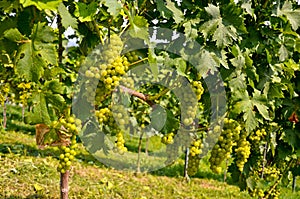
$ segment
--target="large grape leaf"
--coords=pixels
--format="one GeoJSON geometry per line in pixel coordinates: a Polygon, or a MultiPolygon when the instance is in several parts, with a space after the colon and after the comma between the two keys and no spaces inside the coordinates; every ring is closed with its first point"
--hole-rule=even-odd
{"type": "Polygon", "coordinates": [[[22,4],[24,8],[25,7],[34,6],[38,9],[40,10],[44,10],[48,9],[49,10],[56,11],[60,3],[64,1],[65,0],[20,0],[20,4],[22,4]]]}
{"type": "Polygon", "coordinates": [[[243,118],[245,122],[245,127],[247,132],[250,132],[255,129],[258,125],[259,118],[257,117],[256,113],[255,108],[257,109],[259,114],[266,120],[270,120],[268,109],[269,108],[265,105],[266,103],[266,97],[262,95],[260,91],[256,90],[255,90],[252,98],[249,96],[247,92],[243,93],[245,94],[239,97],[241,97],[240,101],[236,102],[234,105],[233,112],[239,114],[243,113],[243,118]]]}
{"type": "Polygon", "coordinates": [[[234,41],[238,39],[237,31],[235,27],[232,25],[225,25],[221,16],[220,13],[219,7],[209,4],[209,6],[205,7],[205,11],[210,15],[213,16],[211,17],[213,18],[206,22],[201,26],[199,30],[203,34],[205,39],[210,35],[212,36],[212,40],[215,41],[218,48],[223,48],[227,46],[233,42],[234,41]]]}
{"type": "Polygon", "coordinates": [[[57,53],[55,44],[53,43],[56,38],[54,33],[52,29],[48,26],[43,23],[37,23],[33,28],[31,35],[31,40],[28,40],[19,46],[16,62],[16,72],[21,76],[22,76],[29,81],[37,82],[44,73],[44,69],[48,64],[57,65],[57,53]]]}
{"type": "Polygon", "coordinates": [[[30,123],[37,124],[50,124],[51,121],[50,118],[47,105],[46,99],[44,93],[40,90],[38,91],[33,93],[32,96],[33,107],[32,112],[29,113],[28,118],[27,118],[30,123]]]}
{"type": "Polygon", "coordinates": [[[67,27],[73,27],[71,28],[77,29],[77,20],[71,16],[71,15],[68,10],[62,2],[58,7],[58,11],[60,15],[62,20],[62,24],[65,29],[69,28],[67,27]]]}
{"type": "Polygon", "coordinates": [[[18,51],[17,59],[16,72],[27,80],[30,81],[37,82],[42,75],[43,75],[44,69],[46,65],[45,61],[42,58],[38,51],[33,48],[33,46],[32,41],[28,41],[30,42],[21,45],[18,51]]]}
{"type": "Polygon", "coordinates": [[[300,9],[293,9],[293,6],[291,2],[289,1],[285,1],[281,9],[278,6],[277,15],[277,16],[282,17],[282,16],[286,16],[286,17],[289,21],[292,27],[295,31],[298,29],[300,22],[300,9]]]}

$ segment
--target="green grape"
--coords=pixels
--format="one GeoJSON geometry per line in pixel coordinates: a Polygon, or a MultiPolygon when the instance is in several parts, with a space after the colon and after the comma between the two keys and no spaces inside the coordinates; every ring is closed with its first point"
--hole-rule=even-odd
{"type": "Polygon", "coordinates": [[[251,151],[251,144],[246,139],[246,132],[244,131],[242,131],[240,138],[237,143],[237,148],[235,149],[236,155],[236,164],[240,171],[242,172],[244,168],[245,163],[246,163],[248,158],[249,158],[251,151]]]}
{"type": "Polygon", "coordinates": [[[61,118],[57,121],[52,122],[51,124],[52,128],[54,128],[58,130],[60,130],[62,125],[67,131],[67,132],[70,136],[68,141],[66,141],[67,145],[68,146],[61,146],[60,149],[61,153],[59,157],[60,162],[57,168],[57,170],[63,173],[70,169],[72,162],[75,158],[76,152],[74,149],[77,148],[76,136],[81,128],[81,121],[78,119],[73,115],[70,115],[65,118],[61,118]]]}
{"type": "Polygon", "coordinates": [[[170,132],[172,133],[169,133],[165,135],[161,138],[161,142],[164,144],[173,144],[174,142],[173,137],[174,139],[174,133],[170,132]]]}
{"type": "Polygon", "coordinates": [[[198,102],[200,100],[202,95],[204,91],[204,87],[203,89],[201,81],[193,81],[192,84],[194,91],[197,97],[198,102]]]}
{"type": "Polygon", "coordinates": [[[188,167],[187,171],[189,176],[192,176],[196,174],[197,173],[200,161],[200,156],[199,156],[202,152],[201,148],[203,147],[202,140],[203,139],[198,139],[193,141],[189,149],[188,162],[188,167]]]}
{"type": "Polygon", "coordinates": [[[220,166],[225,159],[229,159],[232,152],[232,149],[237,143],[238,138],[239,140],[241,128],[238,122],[232,119],[224,118],[224,127],[222,130],[220,128],[218,125],[214,127],[213,131],[217,134],[220,130],[221,130],[221,132],[221,135],[220,135],[216,144],[213,148],[211,152],[211,156],[209,160],[209,161],[211,165],[210,167],[212,171],[216,173],[219,173],[223,170],[220,166]]]}
{"type": "Polygon", "coordinates": [[[124,146],[125,140],[124,140],[122,132],[119,132],[116,136],[115,146],[117,150],[120,154],[124,154],[122,153],[127,152],[127,148],[124,146]]]}

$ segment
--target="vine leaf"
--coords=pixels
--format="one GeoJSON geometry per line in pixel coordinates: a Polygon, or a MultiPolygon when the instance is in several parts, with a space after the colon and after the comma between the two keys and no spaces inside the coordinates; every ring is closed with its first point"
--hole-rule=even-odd
{"type": "Polygon", "coordinates": [[[47,26],[43,23],[39,23],[35,25],[31,34],[31,39],[26,42],[19,47],[17,56],[16,61],[16,71],[19,75],[24,77],[29,81],[37,82],[44,73],[44,68],[47,64],[57,65],[57,53],[54,42],[55,38],[54,33],[51,27],[47,26]]]}
{"type": "Polygon", "coordinates": [[[23,44],[19,49],[19,53],[17,57],[17,60],[16,71],[20,76],[24,76],[27,80],[35,82],[42,76],[44,71],[43,67],[47,65],[46,64],[39,53],[34,48],[33,50],[33,45],[31,40],[30,42],[23,44]]]}
{"type": "Polygon", "coordinates": [[[236,28],[234,26],[230,25],[224,25],[222,17],[221,18],[219,7],[210,4],[208,7],[205,7],[206,12],[212,16],[212,19],[206,22],[200,27],[200,31],[204,36],[205,40],[210,35],[212,35],[212,40],[215,41],[218,48],[223,48],[227,46],[238,39],[237,32],[236,28]]]}
{"type": "Polygon", "coordinates": [[[289,55],[288,51],[284,45],[282,44],[279,50],[279,60],[282,61],[286,60],[287,59],[289,55]]]}
{"type": "Polygon", "coordinates": [[[174,2],[170,1],[171,0],[166,0],[167,5],[165,6],[171,11],[172,11],[173,14],[172,15],[173,18],[176,24],[177,24],[181,23],[184,19],[184,15],[181,10],[176,7],[174,2]]]}
{"type": "Polygon", "coordinates": [[[255,129],[258,125],[258,118],[256,118],[256,114],[255,107],[256,107],[259,113],[264,119],[269,120],[270,120],[269,114],[268,112],[268,108],[265,104],[266,98],[263,96],[261,94],[258,90],[255,90],[252,99],[250,97],[246,90],[244,94],[245,95],[241,95],[241,100],[235,103],[233,111],[238,114],[239,114],[243,112],[243,118],[245,122],[246,132],[250,132],[255,129]]]}
{"type": "Polygon", "coordinates": [[[161,16],[167,19],[170,19],[172,17],[172,13],[166,6],[163,0],[157,0],[156,4],[157,6],[158,11],[159,11],[161,16]]]}
{"type": "Polygon", "coordinates": [[[157,105],[152,109],[154,110],[150,113],[151,125],[155,130],[160,131],[164,126],[166,122],[167,116],[167,114],[164,108],[159,105],[157,105]]]}
{"type": "Polygon", "coordinates": [[[78,2],[76,4],[76,9],[74,13],[75,16],[78,17],[79,21],[84,22],[88,22],[93,20],[93,18],[97,11],[98,7],[97,3],[96,2],[92,2],[89,4],[78,2]]]}
{"type": "Polygon", "coordinates": [[[14,42],[18,42],[24,39],[24,37],[19,31],[17,28],[14,28],[10,29],[4,32],[4,37],[14,42]]]}
{"type": "Polygon", "coordinates": [[[39,123],[46,124],[50,124],[51,121],[50,118],[47,105],[46,99],[44,93],[43,94],[41,90],[38,91],[33,93],[32,101],[33,103],[33,108],[32,112],[28,113],[29,114],[28,117],[30,123],[39,124],[39,123]]]}
{"type": "Polygon", "coordinates": [[[69,28],[67,27],[73,27],[71,28],[77,29],[77,20],[71,16],[71,15],[68,10],[62,2],[58,7],[58,11],[62,19],[62,24],[65,29],[69,28]]]}
{"type": "Polygon", "coordinates": [[[104,5],[108,7],[108,10],[107,10],[113,17],[117,17],[120,13],[121,8],[122,10],[122,5],[119,1],[115,0],[106,0],[105,2],[104,0],[104,5]]]}
{"type": "Polygon", "coordinates": [[[294,10],[293,7],[292,3],[288,1],[285,1],[281,9],[280,10],[278,6],[277,15],[277,16],[281,17],[285,15],[286,17],[289,21],[292,27],[295,31],[298,29],[300,22],[300,9],[298,9],[294,10]]]}
{"type": "Polygon", "coordinates": [[[132,37],[137,38],[139,38],[145,41],[147,42],[145,43],[149,43],[149,35],[147,27],[148,27],[148,22],[143,16],[139,16],[137,15],[130,19],[131,25],[131,29],[130,33],[132,37]]]}
{"type": "Polygon", "coordinates": [[[20,4],[24,5],[22,6],[24,7],[35,6],[37,9],[42,10],[47,10],[45,9],[49,10],[56,11],[57,8],[60,3],[64,1],[65,0],[44,0],[40,1],[34,0],[20,0],[20,4]]]}

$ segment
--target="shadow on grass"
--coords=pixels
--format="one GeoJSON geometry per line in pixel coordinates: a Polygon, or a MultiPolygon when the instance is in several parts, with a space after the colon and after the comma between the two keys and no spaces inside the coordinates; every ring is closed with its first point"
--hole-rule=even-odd
{"type": "Polygon", "coordinates": [[[49,197],[45,195],[37,194],[33,194],[25,197],[15,196],[4,196],[3,199],[49,199],[49,197]]]}
{"type": "MultiPolygon", "coordinates": [[[[46,157],[51,156],[57,159],[59,159],[59,155],[61,154],[60,150],[58,148],[50,147],[43,150],[38,149],[36,146],[31,145],[27,145],[23,143],[17,142],[13,143],[1,143],[0,146],[0,153],[5,155],[6,154],[11,154],[23,156],[42,157],[46,157]]],[[[95,159],[92,155],[88,153],[84,153],[83,151],[79,151],[77,155],[76,154],[76,159],[84,163],[90,164],[90,162],[100,167],[103,167],[103,164],[102,164],[95,159]]]]}

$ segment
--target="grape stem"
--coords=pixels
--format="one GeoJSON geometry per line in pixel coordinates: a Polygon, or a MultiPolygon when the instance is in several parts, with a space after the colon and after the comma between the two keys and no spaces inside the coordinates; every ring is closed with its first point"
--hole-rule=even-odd
{"type": "Polygon", "coordinates": [[[142,100],[149,104],[151,106],[155,105],[154,104],[154,102],[150,100],[149,101],[149,96],[145,94],[139,92],[131,89],[121,85],[119,86],[121,91],[124,92],[125,92],[136,97],[137,97],[142,100]]]}

